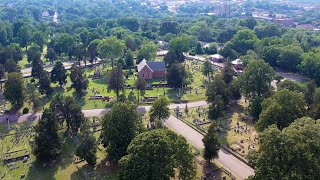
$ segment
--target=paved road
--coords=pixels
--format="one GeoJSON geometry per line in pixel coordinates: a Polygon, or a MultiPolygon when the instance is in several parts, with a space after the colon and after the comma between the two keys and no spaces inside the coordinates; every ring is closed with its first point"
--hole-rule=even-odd
{"type": "MultiPolygon", "coordinates": [[[[254,175],[254,170],[250,167],[231,154],[226,151],[222,149],[220,149],[219,153],[219,157],[214,161],[216,161],[224,166],[224,168],[228,170],[234,174],[234,175],[239,177],[242,179],[244,179],[250,176],[250,175],[254,175]]],[[[183,136],[198,149],[203,149],[204,147],[203,142],[202,144],[203,135],[198,132],[187,125],[173,116],[170,116],[168,120],[165,123],[169,128],[182,135],[183,136]]]]}
{"type": "MultiPolygon", "coordinates": [[[[214,160],[218,162],[224,166],[228,170],[235,175],[243,179],[247,178],[249,176],[254,174],[254,170],[238,159],[231,154],[221,149],[219,152],[219,158],[214,160]]],[[[199,133],[184,123],[173,116],[170,116],[168,120],[165,123],[169,128],[173,130],[182,135],[198,149],[203,149],[204,147],[203,142],[202,144],[203,135],[199,133]]],[[[38,120],[42,113],[35,113],[37,114],[15,115],[0,115],[0,122],[4,123],[8,118],[12,122],[17,122],[22,123],[22,122],[38,120]]],[[[108,112],[111,109],[93,109],[89,110],[83,110],[83,112],[86,117],[90,117],[101,116],[108,112]]],[[[206,106],[208,102],[204,101],[200,101],[198,102],[188,103],[189,108],[195,107],[206,106]]],[[[151,106],[139,106],[137,110],[142,113],[150,110],[151,106]]],[[[185,108],[186,104],[170,104],[168,108],[173,109],[178,106],[181,108],[185,108]]]]}
{"type": "MultiPolygon", "coordinates": [[[[11,122],[16,122],[21,123],[27,121],[31,121],[38,120],[41,114],[42,113],[38,113],[34,114],[31,113],[24,115],[0,115],[0,123],[6,122],[8,118],[10,121],[11,122]]],[[[101,116],[108,112],[111,109],[91,109],[87,110],[82,110],[86,118],[87,117],[92,117],[101,116]]],[[[201,101],[197,102],[187,103],[188,108],[204,106],[208,105],[206,101],[201,101]]],[[[136,109],[141,113],[144,113],[150,110],[151,106],[140,106],[136,109]]],[[[179,108],[185,108],[186,104],[170,104],[169,107],[169,109],[173,109],[179,106],[179,108]]]]}

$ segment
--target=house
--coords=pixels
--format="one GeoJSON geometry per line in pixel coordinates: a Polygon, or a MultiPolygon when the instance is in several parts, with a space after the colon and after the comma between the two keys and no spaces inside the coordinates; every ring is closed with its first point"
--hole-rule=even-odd
{"type": "Polygon", "coordinates": [[[166,77],[166,71],[165,62],[147,62],[146,60],[142,60],[138,65],[138,75],[146,80],[148,80],[156,78],[162,78],[166,77]]]}
{"type": "Polygon", "coordinates": [[[234,70],[236,74],[236,75],[240,75],[243,71],[244,68],[243,63],[240,59],[237,59],[231,62],[231,63],[233,66],[234,70]]]}
{"type": "Polygon", "coordinates": [[[215,55],[211,55],[209,58],[211,61],[216,62],[221,62],[219,63],[224,62],[224,57],[223,56],[218,54],[213,54],[215,55]]]}

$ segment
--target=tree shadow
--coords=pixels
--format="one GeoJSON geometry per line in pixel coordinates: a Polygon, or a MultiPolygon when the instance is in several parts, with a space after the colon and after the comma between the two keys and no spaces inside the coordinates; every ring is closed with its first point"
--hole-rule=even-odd
{"type": "Polygon", "coordinates": [[[110,163],[105,159],[98,164],[94,167],[93,167],[89,165],[84,161],[80,163],[76,164],[78,171],[74,172],[71,176],[71,179],[73,180],[84,179],[102,179],[115,180],[119,179],[118,174],[119,170],[119,166],[118,165],[114,163],[110,163]]]}

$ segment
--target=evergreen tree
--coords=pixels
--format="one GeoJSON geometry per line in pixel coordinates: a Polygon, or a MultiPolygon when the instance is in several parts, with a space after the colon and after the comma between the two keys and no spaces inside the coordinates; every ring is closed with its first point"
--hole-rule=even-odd
{"type": "Polygon", "coordinates": [[[35,140],[34,153],[39,161],[46,162],[56,159],[59,153],[60,149],[60,140],[58,134],[57,118],[54,112],[53,112],[49,109],[45,109],[38,124],[35,128],[35,140]]]}

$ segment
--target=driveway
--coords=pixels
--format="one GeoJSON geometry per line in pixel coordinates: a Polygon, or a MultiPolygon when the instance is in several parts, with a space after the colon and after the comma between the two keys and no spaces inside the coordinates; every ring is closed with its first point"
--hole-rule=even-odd
{"type": "MultiPolygon", "coordinates": [[[[244,179],[252,175],[254,175],[254,169],[247,165],[231,154],[226,151],[220,148],[219,152],[219,156],[215,161],[223,165],[224,168],[231,172],[236,176],[242,178],[240,179],[244,179]]],[[[185,137],[189,142],[199,149],[204,149],[204,146],[202,142],[203,136],[203,135],[173,116],[170,116],[166,122],[165,121],[166,126],[185,137]]]]}

